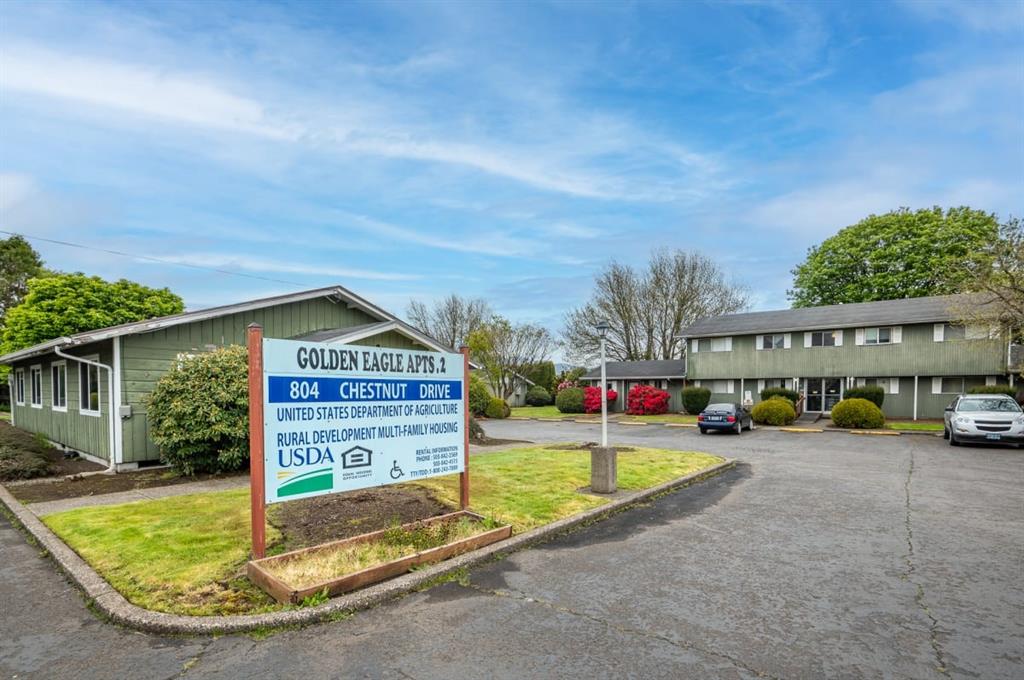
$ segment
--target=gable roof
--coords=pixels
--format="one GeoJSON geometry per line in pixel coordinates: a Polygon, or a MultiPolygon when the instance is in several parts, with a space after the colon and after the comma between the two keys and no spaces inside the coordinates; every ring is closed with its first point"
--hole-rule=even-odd
{"type": "Polygon", "coordinates": [[[869,325],[894,325],[950,321],[956,318],[954,307],[971,299],[969,295],[947,295],[861,303],[855,303],[781,310],[724,315],[700,320],[680,332],[680,336],[689,338],[776,332],[783,332],[854,327],[869,325]]]}
{"type": "MultiPolygon", "coordinates": [[[[606,361],[606,378],[611,379],[680,379],[685,378],[685,360],[642,360],[640,361],[606,361]]],[[[600,366],[589,371],[580,378],[584,380],[600,380],[600,366]]]]}
{"type": "Polygon", "coordinates": [[[380,319],[380,323],[366,324],[354,328],[388,325],[384,330],[397,330],[436,351],[454,352],[388,312],[341,286],[336,285],[215,307],[118,325],[57,338],[1,356],[0,364],[5,364],[48,352],[57,347],[65,348],[97,342],[123,336],[152,332],[171,327],[274,306],[319,298],[328,298],[360,310],[373,317],[380,319]]]}

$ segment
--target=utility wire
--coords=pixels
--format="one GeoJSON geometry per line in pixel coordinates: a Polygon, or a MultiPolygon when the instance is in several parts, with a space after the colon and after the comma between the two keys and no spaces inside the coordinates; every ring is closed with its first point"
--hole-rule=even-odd
{"type": "Polygon", "coordinates": [[[6,234],[12,236],[19,236],[28,240],[39,241],[86,250],[143,260],[207,271],[228,275],[290,285],[298,287],[305,287],[305,285],[297,282],[244,273],[178,261],[169,260],[153,256],[134,254],[116,250],[102,248],[76,243],[9,231],[0,229],[0,234],[6,234]]]}

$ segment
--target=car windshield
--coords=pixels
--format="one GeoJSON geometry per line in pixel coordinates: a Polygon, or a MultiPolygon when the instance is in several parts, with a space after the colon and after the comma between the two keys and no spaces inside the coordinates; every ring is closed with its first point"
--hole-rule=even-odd
{"type": "Polygon", "coordinates": [[[980,412],[987,411],[1020,413],[1021,407],[1013,400],[1009,398],[970,398],[960,400],[957,409],[958,412],[980,412]]]}
{"type": "Polygon", "coordinates": [[[719,403],[717,404],[710,404],[706,407],[705,411],[718,411],[733,412],[734,409],[734,405],[726,403],[719,403]]]}

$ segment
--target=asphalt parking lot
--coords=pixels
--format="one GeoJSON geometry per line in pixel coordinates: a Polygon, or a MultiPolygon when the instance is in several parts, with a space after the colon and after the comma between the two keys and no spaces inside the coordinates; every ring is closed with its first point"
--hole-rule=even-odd
{"type": "MultiPolygon", "coordinates": [[[[1024,676],[1024,590],[1021,579],[1024,556],[1024,452],[1015,449],[950,447],[934,436],[869,437],[840,434],[791,434],[775,431],[703,436],[681,428],[611,426],[612,442],[712,451],[744,462],[730,473],[470,572],[468,584],[448,583],[334,623],[280,633],[271,637],[165,638],[124,631],[95,620],[77,596],[5,521],[0,522],[0,603],[0,676],[41,678],[304,677],[524,678],[529,677],[1019,678],[1024,676]]],[[[548,441],[590,441],[600,435],[597,426],[505,420],[486,424],[490,436],[548,441]]]]}

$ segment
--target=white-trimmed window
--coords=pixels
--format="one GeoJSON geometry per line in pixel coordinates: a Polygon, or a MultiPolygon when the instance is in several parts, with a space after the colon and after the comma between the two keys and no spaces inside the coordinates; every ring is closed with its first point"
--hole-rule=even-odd
{"type": "Polygon", "coordinates": [[[786,338],[785,334],[772,334],[760,336],[760,341],[758,349],[767,350],[780,349],[784,349],[786,344],[786,338]]]}
{"type": "Polygon", "coordinates": [[[809,333],[810,337],[810,342],[809,346],[814,347],[833,347],[837,345],[838,331],[814,331],[809,333]]]}
{"type": "Polygon", "coordinates": [[[704,381],[704,386],[710,389],[713,394],[733,394],[734,382],[733,380],[716,379],[716,380],[704,381]]]}
{"type": "Polygon", "coordinates": [[[962,394],[965,390],[965,382],[963,377],[932,377],[932,394],[962,394]]]}
{"type": "Polygon", "coordinates": [[[29,377],[30,381],[30,392],[31,406],[34,408],[42,408],[42,368],[40,364],[30,367],[29,377]]]}
{"type": "Polygon", "coordinates": [[[25,374],[24,369],[16,369],[14,377],[15,399],[16,404],[24,406],[25,404],[25,374]]]}
{"type": "Polygon", "coordinates": [[[66,362],[61,361],[52,363],[50,367],[51,371],[51,406],[54,411],[67,411],[67,379],[66,362]]]}
{"type": "MultiPolygon", "coordinates": [[[[100,415],[101,410],[100,401],[100,375],[98,366],[79,362],[79,408],[81,413],[88,415],[100,415]]],[[[83,357],[97,362],[98,357],[83,357]]]]}
{"type": "Polygon", "coordinates": [[[732,347],[732,338],[729,337],[710,338],[710,351],[715,352],[724,352],[731,351],[732,347]]]}
{"type": "Polygon", "coordinates": [[[874,327],[874,328],[865,328],[864,343],[867,345],[874,345],[889,344],[894,342],[893,335],[893,327],[874,327]]]}

